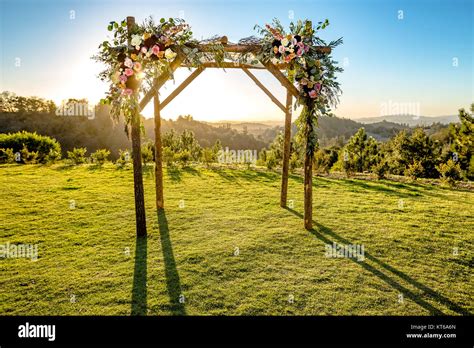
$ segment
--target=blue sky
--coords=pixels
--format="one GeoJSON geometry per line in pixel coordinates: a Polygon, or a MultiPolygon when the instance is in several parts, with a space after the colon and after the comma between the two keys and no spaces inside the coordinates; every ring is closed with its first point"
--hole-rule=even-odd
{"type": "MultiPolygon", "coordinates": [[[[101,66],[89,58],[97,51],[97,46],[108,34],[106,27],[108,22],[132,15],[140,22],[150,14],[157,18],[183,16],[193,29],[196,38],[205,38],[218,34],[226,35],[233,41],[254,34],[253,28],[256,23],[262,25],[277,17],[287,26],[293,14],[294,20],[308,18],[315,22],[328,18],[331,25],[320,33],[323,39],[330,40],[343,37],[344,43],[335,50],[334,56],[346,70],[339,76],[343,93],[336,115],[350,118],[380,116],[383,105],[409,103],[418,105],[421,115],[437,115],[456,114],[459,107],[467,107],[474,101],[473,28],[473,0],[384,0],[280,1],[158,1],[145,0],[91,1],[1,0],[1,63],[0,90],[8,90],[23,95],[35,95],[59,101],[69,97],[85,97],[94,102],[100,99],[108,87],[96,78],[101,66]]],[[[174,118],[181,114],[192,114],[195,118],[205,120],[237,119],[248,120],[282,120],[281,111],[240,71],[222,71],[212,70],[203,74],[164,110],[164,118],[174,118]]],[[[283,101],[285,92],[269,73],[256,72],[257,76],[283,101]]],[[[176,84],[190,74],[185,69],[176,73],[176,84]]],[[[174,88],[170,82],[163,96],[174,88]]],[[[144,115],[152,115],[148,108],[144,115]]]]}

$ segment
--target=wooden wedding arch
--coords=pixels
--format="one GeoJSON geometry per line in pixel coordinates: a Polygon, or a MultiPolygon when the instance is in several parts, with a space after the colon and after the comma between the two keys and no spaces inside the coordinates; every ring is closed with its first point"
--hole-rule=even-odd
{"type": "MultiPolygon", "coordinates": [[[[167,97],[161,102],[159,96],[159,90],[168,80],[176,69],[183,67],[192,68],[189,64],[185,62],[185,55],[178,51],[174,61],[170,63],[171,72],[163,74],[154,79],[152,86],[139,102],[139,107],[133,112],[131,122],[131,131],[134,177],[134,187],[137,237],[147,235],[142,174],[140,128],[140,113],[152,99],[154,104],[155,142],[155,179],[156,205],[157,211],[164,209],[161,122],[161,111],[177,96],[198,76],[207,68],[241,69],[285,114],[284,142],[280,202],[281,207],[287,207],[287,195],[290,149],[292,113],[292,97],[298,98],[299,94],[298,90],[285,75],[281,70],[286,70],[286,64],[276,65],[270,62],[260,62],[256,64],[246,64],[234,62],[217,62],[212,60],[204,62],[197,68],[167,97]],[[284,106],[252,73],[250,69],[261,69],[266,70],[274,76],[286,90],[286,102],[284,106]]],[[[304,226],[308,229],[312,228],[312,162],[305,159],[304,178],[304,226]]],[[[257,44],[242,45],[229,43],[226,36],[219,39],[225,51],[236,55],[251,52],[258,52],[262,47],[257,44]]],[[[127,17],[127,28],[130,33],[135,24],[135,17],[127,17]]],[[[197,48],[203,52],[212,52],[212,47],[208,44],[200,44],[197,48]]],[[[320,46],[316,48],[318,52],[325,54],[331,53],[331,48],[327,46],[320,46]]]]}

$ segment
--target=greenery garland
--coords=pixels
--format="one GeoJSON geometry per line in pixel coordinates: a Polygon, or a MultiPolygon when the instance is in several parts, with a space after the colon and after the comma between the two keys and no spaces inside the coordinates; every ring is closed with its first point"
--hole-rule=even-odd
{"type": "Polygon", "coordinates": [[[296,122],[299,130],[298,137],[304,140],[307,155],[313,156],[318,141],[316,133],[318,117],[322,115],[331,115],[331,107],[337,105],[341,90],[335,74],[343,71],[329,55],[319,51],[317,46],[328,46],[333,48],[342,43],[342,38],[327,44],[316,36],[316,32],[329,24],[328,20],[320,22],[315,30],[309,20],[290,23],[288,34],[277,19],[263,27],[255,26],[261,38],[251,37],[240,40],[240,44],[258,44],[262,48],[257,51],[250,50],[237,57],[231,54],[225,54],[223,45],[209,39],[206,52],[199,50],[199,42],[193,38],[189,25],[181,19],[161,19],[158,25],[149,17],[142,26],[136,25],[128,33],[126,21],[109,23],[108,30],[114,34],[112,38],[103,42],[99,47],[100,51],[95,59],[106,64],[106,68],[99,76],[102,80],[110,82],[109,92],[104,102],[112,105],[112,115],[116,117],[124,115],[128,125],[134,109],[138,108],[138,95],[143,88],[150,87],[153,80],[165,72],[173,79],[173,73],[170,65],[179,53],[188,65],[195,67],[210,59],[221,63],[226,59],[231,61],[248,62],[250,55],[253,64],[270,62],[274,64],[287,63],[287,75],[291,82],[295,83],[299,91],[296,106],[303,106],[302,112],[296,122]]]}
{"type": "Polygon", "coordinates": [[[318,141],[316,132],[318,117],[322,115],[332,115],[331,108],[337,105],[341,91],[335,74],[343,71],[329,55],[317,50],[317,46],[328,46],[332,49],[342,43],[342,38],[327,44],[315,35],[318,30],[326,28],[329,24],[328,20],[319,23],[315,30],[309,20],[299,21],[290,23],[288,34],[278,20],[274,19],[272,25],[267,24],[264,28],[257,26],[258,32],[264,37],[260,42],[263,51],[256,58],[262,61],[269,61],[275,64],[288,63],[287,75],[291,82],[296,83],[299,93],[295,106],[303,106],[302,111],[296,122],[299,130],[298,137],[305,142],[305,151],[312,157],[317,146],[318,141]]]}

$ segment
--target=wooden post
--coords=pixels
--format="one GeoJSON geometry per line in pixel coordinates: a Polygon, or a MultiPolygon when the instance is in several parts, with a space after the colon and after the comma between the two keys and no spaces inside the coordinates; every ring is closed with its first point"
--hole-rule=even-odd
{"type": "Polygon", "coordinates": [[[312,229],[312,157],[306,151],[305,155],[304,170],[304,226],[307,230],[312,229]]]}
{"type": "MultiPolygon", "coordinates": [[[[140,117],[138,109],[134,109],[132,114],[131,125],[132,151],[133,163],[134,186],[136,221],[136,232],[138,237],[142,236],[146,236],[147,232],[146,227],[146,222],[144,198],[144,194],[142,174],[141,142],[140,137],[141,136],[140,117]]],[[[131,31],[135,24],[135,20],[134,17],[127,17],[127,27],[129,34],[129,42],[131,37],[131,31]]],[[[133,97],[137,98],[136,93],[133,97]]]]}
{"type": "Polygon", "coordinates": [[[154,104],[155,142],[155,178],[156,200],[156,205],[157,211],[164,208],[163,182],[162,155],[161,123],[160,108],[160,103],[158,91],[154,97],[154,104]]]}
{"type": "Polygon", "coordinates": [[[292,108],[292,94],[287,90],[286,105],[285,120],[284,141],[283,158],[282,175],[281,192],[281,196],[280,207],[287,207],[287,200],[288,178],[289,166],[291,138],[291,130],[292,108]]]}

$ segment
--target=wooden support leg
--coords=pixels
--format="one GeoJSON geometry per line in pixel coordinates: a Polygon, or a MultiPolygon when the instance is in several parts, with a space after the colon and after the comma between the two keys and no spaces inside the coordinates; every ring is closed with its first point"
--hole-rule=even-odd
{"type": "Polygon", "coordinates": [[[134,188],[136,220],[136,230],[137,236],[147,236],[144,196],[142,173],[141,141],[140,138],[140,118],[137,110],[133,115],[131,123],[132,152],[133,160],[134,188]]]}
{"type": "Polygon", "coordinates": [[[307,230],[312,229],[312,156],[306,153],[305,155],[304,172],[304,226],[307,230]]]}
{"type": "Polygon", "coordinates": [[[288,181],[289,163],[290,155],[291,133],[291,129],[292,107],[292,96],[290,92],[291,91],[287,91],[286,106],[285,119],[284,142],[283,156],[282,177],[281,190],[281,194],[280,207],[287,207],[287,195],[288,181]]]}
{"type": "Polygon", "coordinates": [[[160,102],[159,97],[157,92],[154,98],[154,111],[155,133],[155,178],[156,200],[156,206],[157,210],[164,208],[163,183],[162,155],[162,150],[161,127],[160,102]]]}

